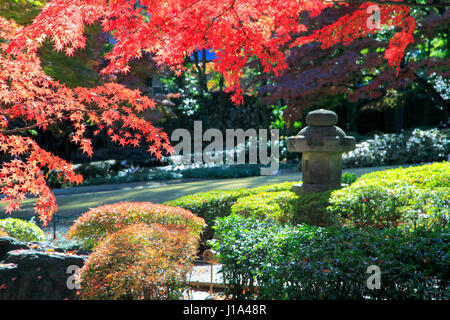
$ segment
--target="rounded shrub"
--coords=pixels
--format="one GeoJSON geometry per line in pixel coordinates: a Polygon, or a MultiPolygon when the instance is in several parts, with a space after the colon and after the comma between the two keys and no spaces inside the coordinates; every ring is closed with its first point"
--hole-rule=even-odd
{"type": "Polygon", "coordinates": [[[0,229],[2,230],[10,236],[24,242],[39,241],[43,241],[46,239],[44,231],[35,224],[34,221],[26,221],[21,219],[13,218],[7,218],[5,219],[0,219],[0,229]]]}
{"type": "Polygon", "coordinates": [[[407,204],[407,198],[403,192],[405,192],[405,188],[393,191],[394,190],[378,185],[367,185],[349,190],[340,190],[332,194],[330,211],[337,216],[340,215],[344,224],[353,225],[360,227],[369,227],[380,228],[398,226],[402,207],[407,204]]]}
{"type": "Polygon", "coordinates": [[[295,182],[286,182],[277,184],[258,187],[249,189],[245,188],[234,190],[203,192],[186,196],[170,201],[163,203],[166,205],[180,207],[188,210],[205,220],[207,227],[202,234],[201,243],[202,247],[207,247],[206,242],[213,237],[214,231],[212,227],[216,218],[227,216],[231,213],[231,208],[236,202],[240,198],[263,192],[268,192],[290,191],[295,182]]]}
{"type": "Polygon", "coordinates": [[[156,223],[170,227],[175,229],[186,230],[197,238],[205,224],[203,219],[182,208],[150,203],[151,202],[123,202],[121,203],[104,205],[90,210],[78,218],[70,228],[67,234],[68,239],[77,239],[83,241],[87,249],[91,249],[103,238],[107,235],[133,224],[140,223],[150,224],[156,223]]]}
{"type": "Polygon", "coordinates": [[[450,163],[445,162],[402,169],[402,168],[370,173],[362,176],[350,186],[331,192],[329,212],[342,219],[342,223],[348,225],[369,228],[403,227],[410,230],[418,227],[438,230],[446,227],[448,223],[449,211],[450,177],[450,163]]]}
{"type": "Polygon", "coordinates": [[[365,167],[409,163],[421,163],[446,160],[450,151],[450,131],[434,129],[426,130],[415,129],[412,131],[404,132],[397,134],[390,134],[376,135],[371,139],[366,140],[358,144],[355,150],[343,154],[343,167],[365,167]]]}
{"type": "Polygon", "coordinates": [[[263,192],[270,193],[268,192],[290,191],[295,183],[293,182],[287,182],[283,183],[247,189],[246,188],[234,190],[203,192],[182,197],[165,203],[167,205],[181,207],[190,211],[200,217],[204,218],[208,226],[213,226],[215,218],[227,216],[231,213],[231,207],[235,204],[238,199],[255,194],[263,192]]]}
{"type": "Polygon", "coordinates": [[[197,246],[197,238],[186,230],[155,224],[150,225],[141,223],[132,225],[109,235],[99,243],[80,272],[80,281],[81,287],[79,293],[81,299],[98,300],[110,300],[125,299],[129,300],[152,299],[176,299],[180,297],[186,285],[186,274],[190,269],[192,260],[195,254],[197,246]]]}
{"type": "Polygon", "coordinates": [[[286,223],[291,221],[295,213],[295,201],[297,197],[294,192],[286,191],[279,192],[261,192],[254,195],[239,198],[235,204],[231,208],[231,213],[242,215],[248,217],[253,217],[264,220],[279,221],[277,222],[286,223]]]}

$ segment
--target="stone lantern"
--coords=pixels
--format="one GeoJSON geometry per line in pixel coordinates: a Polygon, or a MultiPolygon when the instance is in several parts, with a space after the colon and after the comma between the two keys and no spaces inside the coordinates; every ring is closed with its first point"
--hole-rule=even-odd
{"type": "Polygon", "coordinates": [[[342,153],[350,151],[355,149],[355,137],[346,136],[344,131],[336,126],[338,119],[336,113],[328,110],[321,109],[310,112],[306,117],[306,123],[308,126],[300,131],[297,136],[288,137],[287,149],[291,152],[302,152],[302,175],[303,184],[294,186],[294,191],[298,194],[317,192],[341,188],[342,174],[342,153]]]}

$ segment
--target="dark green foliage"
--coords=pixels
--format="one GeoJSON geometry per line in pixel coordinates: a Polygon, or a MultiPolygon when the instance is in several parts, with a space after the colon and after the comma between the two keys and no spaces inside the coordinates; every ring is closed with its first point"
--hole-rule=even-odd
{"type": "Polygon", "coordinates": [[[342,183],[345,185],[350,185],[354,183],[357,180],[358,176],[354,173],[344,172],[342,175],[342,183]]]}
{"type": "Polygon", "coordinates": [[[205,245],[207,240],[211,239],[214,233],[212,227],[216,218],[227,216],[231,213],[231,209],[238,199],[254,194],[265,192],[268,193],[272,192],[287,191],[291,189],[294,183],[292,182],[280,183],[282,184],[271,185],[248,189],[241,189],[229,191],[215,191],[198,193],[163,203],[166,205],[180,207],[188,210],[205,220],[207,226],[201,237],[201,246],[205,245]]]}
{"type": "Polygon", "coordinates": [[[295,207],[296,209],[291,221],[292,224],[305,224],[315,226],[332,226],[337,224],[338,219],[335,213],[332,213],[326,209],[330,205],[329,198],[330,200],[331,191],[326,191],[324,192],[314,193],[301,195],[296,198],[295,203],[295,207]]]}
{"type": "Polygon", "coordinates": [[[228,284],[228,293],[237,299],[412,299],[448,299],[450,295],[448,287],[450,276],[448,267],[450,260],[448,252],[449,234],[419,231],[406,233],[396,229],[374,230],[362,230],[344,227],[327,229],[303,225],[295,227],[264,222],[236,215],[218,219],[216,228],[216,239],[213,243],[213,247],[219,254],[225,279],[228,284]],[[366,273],[369,265],[377,265],[381,271],[381,289],[371,290],[367,288],[366,282],[370,274],[366,273]]]}

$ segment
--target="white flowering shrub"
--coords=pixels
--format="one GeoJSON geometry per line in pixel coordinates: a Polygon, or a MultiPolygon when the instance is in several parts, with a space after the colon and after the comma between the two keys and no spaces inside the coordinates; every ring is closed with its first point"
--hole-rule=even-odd
{"type": "Polygon", "coordinates": [[[357,145],[356,149],[347,153],[343,154],[343,165],[345,168],[352,167],[365,167],[402,164],[411,163],[421,163],[447,160],[450,153],[450,130],[443,130],[433,129],[427,130],[415,129],[412,131],[405,132],[398,134],[391,134],[375,135],[374,138],[364,141],[357,145]]]}

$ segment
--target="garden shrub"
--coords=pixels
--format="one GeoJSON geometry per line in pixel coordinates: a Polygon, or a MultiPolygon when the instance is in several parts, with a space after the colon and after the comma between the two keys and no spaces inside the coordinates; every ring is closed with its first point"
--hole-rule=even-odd
{"type": "Polygon", "coordinates": [[[132,300],[149,299],[178,299],[181,295],[186,286],[186,276],[197,248],[197,238],[185,230],[154,224],[149,225],[141,223],[129,226],[109,235],[99,243],[80,272],[81,288],[79,293],[81,299],[109,300],[124,299],[132,300]]]}
{"type": "Polygon", "coordinates": [[[45,241],[46,239],[44,231],[39,227],[36,224],[33,220],[27,221],[21,219],[15,218],[8,218],[4,219],[0,219],[0,229],[2,230],[10,236],[24,242],[41,241],[45,241]]]}
{"type": "Polygon", "coordinates": [[[191,213],[191,212],[182,208],[174,207],[146,202],[124,202],[120,203],[104,205],[90,210],[85,213],[76,220],[67,233],[68,239],[77,239],[83,241],[87,249],[92,249],[98,242],[101,239],[107,235],[124,228],[132,224],[141,223],[151,224],[156,223],[178,229],[185,229],[194,235],[198,237],[204,225],[204,220],[191,213]]]}
{"type": "Polygon", "coordinates": [[[354,183],[357,179],[358,177],[355,173],[345,172],[342,175],[342,184],[346,185],[350,185],[354,183]]]}
{"type": "Polygon", "coordinates": [[[355,150],[343,154],[343,167],[364,167],[390,165],[410,163],[420,163],[446,160],[450,152],[450,131],[440,131],[436,129],[426,130],[415,129],[412,131],[405,132],[398,134],[391,134],[375,135],[373,139],[369,139],[358,144],[355,150]]]}
{"type": "Polygon", "coordinates": [[[378,228],[393,227],[398,226],[411,229],[418,227],[425,227],[438,230],[447,227],[449,212],[450,176],[450,166],[448,162],[433,164],[402,169],[402,168],[370,173],[362,176],[351,186],[332,192],[328,209],[332,214],[343,219],[342,223],[359,227],[378,228]]]}
{"type": "Polygon", "coordinates": [[[314,193],[298,195],[295,200],[295,210],[290,224],[307,224],[313,226],[332,226],[340,223],[339,215],[331,212],[327,209],[330,204],[330,199],[332,191],[326,191],[314,193]]]}
{"type": "Polygon", "coordinates": [[[246,188],[234,190],[203,192],[186,196],[170,201],[163,203],[167,205],[180,207],[188,210],[200,217],[204,218],[207,225],[212,226],[214,221],[218,217],[228,216],[231,212],[231,208],[239,198],[262,192],[268,192],[289,191],[295,183],[293,182],[286,182],[284,183],[270,185],[247,189],[246,188]]]}
{"type": "Polygon", "coordinates": [[[370,184],[381,184],[389,187],[407,185],[413,185],[419,188],[425,188],[450,187],[450,163],[445,161],[426,165],[403,168],[392,169],[381,171],[375,171],[362,176],[351,186],[356,189],[358,186],[370,184]]]}
{"type": "Polygon", "coordinates": [[[450,207],[450,188],[435,188],[437,189],[422,191],[417,193],[402,210],[401,223],[402,228],[410,230],[419,229],[444,230],[449,227],[450,207]]]}
{"type": "Polygon", "coordinates": [[[188,210],[205,220],[207,226],[202,234],[201,244],[201,248],[207,247],[206,242],[207,240],[212,238],[214,233],[212,227],[216,218],[226,216],[231,213],[231,208],[239,198],[262,192],[268,192],[289,191],[295,183],[293,182],[286,182],[277,184],[258,187],[248,189],[245,188],[233,190],[202,192],[186,196],[163,203],[166,205],[180,207],[188,210]]]}
{"type": "Polygon", "coordinates": [[[0,228],[0,237],[5,237],[9,235],[5,232],[5,231],[0,228]]]}
{"type": "Polygon", "coordinates": [[[297,197],[295,193],[288,191],[282,191],[280,192],[262,192],[252,195],[240,198],[237,201],[231,208],[231,213],[238,214],[248,217],[254,217],[259,219],[275,221],[283,223],[291,222],[296,210],[295,205],[295,201],[297,197]]]}
{"type": "Polygon", "coordinates": [[[216,239],[212,241],[213,247],[218,253],[229,294],[236,299],[400,299],[450,299],[449,285],[450,273],[448,268],[450,257],[448,253],[450,234],[427,231],[404,232],[398,229],[366,230],[345,227],[333,228],[324,228],[305,225],[293,226],[282,225],[234,215],[216,220],[216,239]],[[366,269],[371,265],[377,265],[381,271],[381,288],[376,290],[368,290],[366,283],[369,276],[366,269]]]}

